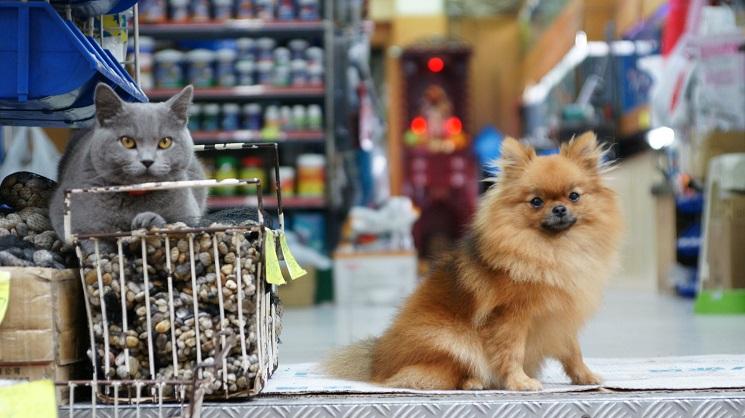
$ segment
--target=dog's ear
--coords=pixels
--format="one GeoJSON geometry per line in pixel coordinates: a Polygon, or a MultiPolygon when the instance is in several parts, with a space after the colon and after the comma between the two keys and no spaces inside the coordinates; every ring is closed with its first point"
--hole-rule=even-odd
{"type": "Polygon", "coordinates": [[[589,131],[574,138],[561,146],[560,154],[572,160],[584,168],[590,170],[597,170],[601,167],[603,155],[603,148],[598,144],[596,136],[593,132],[589,131]]]}
{"type": "Polygon", "coordinates": [[[532,147],[525,145],[513,138],[508,137],[502,142],[501,149],[501,159],[499,162],[499,166],[503,175],[510,176],[521,173],[532,159],[536,157],[535,151],[532,147]]]}

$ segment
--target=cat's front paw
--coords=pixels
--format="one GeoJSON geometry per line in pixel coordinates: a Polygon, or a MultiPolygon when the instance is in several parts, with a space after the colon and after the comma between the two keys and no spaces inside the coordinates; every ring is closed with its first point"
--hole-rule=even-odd
{"type": "Polygon", "coordinates": [[[147,229],[153,227],[161,228],[161,227],[165,226],[166,222],[164,218],[158,214],[153,212],[141,212],[134,217],[132,221],[131,226],[132,230],[143,229],[147,229]]]}

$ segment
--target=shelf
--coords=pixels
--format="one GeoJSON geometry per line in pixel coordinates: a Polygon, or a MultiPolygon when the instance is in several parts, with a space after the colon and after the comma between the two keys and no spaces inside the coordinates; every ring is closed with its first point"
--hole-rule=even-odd
{"type": "Polygon", "coordinates": [[[287,37],[315,33],[321,34],[325,28],[325,23],[321,21],[263,21],[255,19],[229,19],[231,20],[220,21],[177,23],[173,22],[163,23],[143,23],[139,25],[139,35],[163,38],[197,38],[201,39],[210,38],[225,38],[245,36],[270,35],[278,35],[287,37]]]}
{"type": "MultiPolygon", "coordinates": [[[[225,197],[211,196],[208,199],[208,209],[223,209],[241,207],[257,207],[257,198],[254,196],[227,196],[225,197]]],[[[316,198],[292,196],[293,197],[283,197],[283,209],[322,209],[326,207],[326,203],[324,198],[316,198]]],[[[264,196],[263,201],[265,208],[277,208],[277,199],[273,196],[264,196]]]]}
{"type": "Polygon", "coordinates": [[[221,143],[236,142],[269,142],[292,143],[307,143],[311,144],[324,143],[326,134],[322,131],[304,131],[282,132],[277,138],[263,138],[259,132],[246,130],[237,130],[235,131],[217,131],[213,132],[207,131],[197,131],[190,133],[196,145],[197,144],[221,143]]]}
{"type": "MultiPolygon", "coordinates": [[[[308,99],[323,98],[325,93],[324,86],[308,87],[281,87],[258,85],[252,86],[242,86],[227,88],[222,87],[206,88],[196,88],[193,93],[196,100],[235,100],[258,99],[308,99]]],[[[182,89],[165,89],[157,88],[146,91],[147,96],[152,100],[166,100],[177,93],[182,89]]]]}

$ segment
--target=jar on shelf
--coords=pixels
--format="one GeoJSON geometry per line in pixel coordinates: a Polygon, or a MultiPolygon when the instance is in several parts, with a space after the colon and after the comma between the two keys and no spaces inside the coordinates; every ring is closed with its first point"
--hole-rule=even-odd
{"type": "Polygon", "coordinates": [[[234,131],[239,129],[239,120],[240,106],[235,103],[226,103],[222,105],[221,129],[225,131],[234,131]]]}
{"type": "Polygon", "coordinates": [[[291,54],[289,49],[284,47],[276,47],[273,52],[273,57],[275,65],[289,65],[291,60],[291,54]]]}
{"type": "MultiPolygon", "coordinates": [[[[216,157],[216,166],[214,175],[217,180],[233,179],[238,177],[237,159],[235,157],[227,155],[216,157]]],[[[237,190],[235,186],[228,186],[226,187],[215,187],[211,189],[212,193],[217,196],[231,196],[236,194],[237,190]]]]}
{"type": "MultiPolygon", "coordinates": [[[[280,190],[283,197],[291,197],[295,195],[295,168],[288,166],[279,166],[280,186],[280,190]]],[[[276,180],[274,176],[271,176],[272,180],[272,192],[276,187],[276,180]]]]}
{"type": "Polygon", "coordinates": [[[242,60],[247,59],[247,60],[256,61],[256,41],[252,38],[240,38],[236,40],[236,46],[238,54],[238,59],[242,60]]]}
{"type": "Polygon", "coordinates": [[[266,85],[271,85],[273,81],[273,73],[274,66],[271,61],[261,61],[256,65],[257,69],[257,76],[256,78],[257,84],[266,85]]]}
{"type": "Polygon", "coordinates": [[[220,119],[219,121],[220,106],[215,103],[211,103],[203,105],[202,110],[202,121],[201,126],[202,130],[212,132],[220,130],[220,119]]]}
{"type": "Polygon", "coordinates": [[[291,52],[291,60],[303,59],[307,58],[306,57],[306,51],[309,45],[308,41],[301,39],[293,39],[287,44],[291,52]]]}
{"type": "Polygon", "coordinates": [[[298,157],[297,164],[298,195],[305,197],[323,197],[325,189],[325,156],[318,154],[303,154],[298,157]]]}
{"type": "Polygon", "coordinates": [[[255,17],[254,10],[254,0],[237,0],[236,5],[235,16],[239,19],[252,19],[255,17]]]}
{"type": "Polygon", "coordinates": [[[297,130],[303,131],[307,129],[307,115],[305,106],[301,105],[294,105],[292,111],[292,126],[297,130]]]}
{"type": "Polygon", "coordinates": [[[167,18],[167,7],[166,0],[141,0],[139,7],[139,17],[143,23],[163,23],[167,18]]]}
{"type": "Polygon", "coordinates": [[[190,6],[191,12],[191,19],[198,22],[210,21],[210,0],[191,0],[190,6]]]}
{"type": "Polygon", "coordinates": [[[321,131],[323,128],[323,115],[322,110],[320,105],[313,104],[308,106],[307,111],[307,129],[313,131],[321,131]]]}
{"type": "Polygon", "coordinates": [[[185,22],[189,20],[189,0],[169,0],[170,12],[170,21],[175,22],[185,22]]]}
{"type": "Polygon", "coordinates": [[[280,127],[280,116],[278,107],[275,105],[270,105],[265,108],[264,114],[264,122],[263,129],[269,129],[278,131],[280,127]]]}
{"type": "Polygon", "coordinates": [[[214,20],[226,20],[232,18],[233,8],[233,0],[212,0],[213,16],[214,20]]]}
{"type": "Polygon", "coordinates": [[[274,0],[255,0],[255,17],[262,20],[269,21],[274,20],[274,0]]]}
{"type": "Polygon", "coordinates": [[[291,62],[291,85],[296,86],[304,86],[308,84],[308,74],[306,61],[302,59],[296,59],[291,62]]]}
{"type": "Polygon", "coordinates": [[[280,107],[280,124],[281,130],[285,132],[294,130],[294,126],[292,122],[292,108],[286,105],[280,107]]]}
{"type": "Polygon", "coordinates": [[[202,106],[196,103],[192,103],[189,108],[189,116],[188,129],[191,131],[197,131],[201,130],[201,120],[202,106]]]}
{"type": "Polygon", "coordinates": [[[295,6],[293,0],[278,0],[277,9],[277,19],[285,21],[294,20],[295,18],[295,6]]]}
{"type": "Polygon", "coordinates": [[[261,129],[262,121],[261,109],[260,105],[254,103],[250,103],[243,106],[243,129],[254,131],[258,131],[261,129]]]}
{"type": "Polygon", "coordinates": [[[196,49],[186,53],[186,58],[188,62],[188,74],[187,78],[192,85],[196,88],[202,88],[214,86],[214,73],[212,64],[215,56],[214,52],[206,49],[196,49]]]}
{"type": "Polygon", "coordinates": [[[276,41],[274,39],[266,37],[256,39],[256,46],[257,58],[259,62],[269,61],[270,63],[273,59],[272,53],[276,45],[276,41]]]}
{"type": "Polygon", "coordinates": [[[312,86],[322,86],[323,84],[324,72],[323,65],[314,64],[312,65],[308,65],[307,69],[308,79],[308,84],[312,86]]]}
{"type": "MultiPolygon", "coordinates": [[[[154,88],[154,47],[155,43],[154,38],[142,36],[139,40],[140,56],[139,54],[140,72],[140,85],[142,89],[147,90],[154,88]]],[[[128,47],[130,57],[130,61],[132,61],[134,48],[133,41],[130,41],[128,47]]]]}
{"type": "Polygon", "coordinates": [[[275,64],[273,70],[272,85],[280,87],[287,87],[290,83],[290,67],[286,64],[275,64]]]}
{"type": "Polygon", "coordinates": [[[237,62],[235,67],[237,74],[237,85],[244,86],[248,86],[257,84],[255,76],[254,77],[256,66],[253,60],[246,59],[242,59],[237,62]]]}
{"type": "Polygon", "coordinates": [[[322,66],[324,61],[324,52],[323,48],[314,46],[307,49],[305,54],[305,58],[308,62],[308,66],[314,65],[318,65],[322,66]]]}
{"type": "Polygon", "coordinates": [[[156,87],[163,88],[179,88],[183,86],[183,73],[181,64],[184,58],[184,53],[173,49],[165,49],[154,54],[155,66],[155,81],[156,87]]]}
{"type": "Polygon", "coordinates": [[[221,87],[234,87],[236,84],[235,65],[235,60],[237,55],[236,50],[228,48],[218,49],[215,54],[216,58],[216,75],[217,85],[221,87]]]}
{"type": "Polygon", "coordinates": [[[299,9],[298,16],[300,20],[311,21],[320,20],[320,0],[298,0],[299,9]]]}
{"type": "MultiPolygon", "coordinates": [[[[257,157],[244,157],[241,162],[240,178],[245,179],[258,178],[261,182],[261,188],[263,192],[266,188],[267,178],[261,158],[257,157]]],[[[247,184],[243,189],[243,194],[256,195],[256,186],[253,184],[247,184]]]]}

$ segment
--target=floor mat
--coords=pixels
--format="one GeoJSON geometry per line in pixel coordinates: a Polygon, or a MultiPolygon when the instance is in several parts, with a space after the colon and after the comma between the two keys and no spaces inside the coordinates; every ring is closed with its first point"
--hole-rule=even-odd
{"type": "MultiPolygon", "coordinates": [[[[745,388],[745,355],[709,355],[703,356],[607,359],[586,359],[588,366],[603,378],[604,383],[599,386],[581,386],[571,385],[558,362],[548,361],[540,378],[544,385],[542,393],[577,392],[595,390],[601,387],[618,390],[694,390],[724,388],[745,388]]],[[[348,381],[331,378],[320,373],[318,363],[299,363],[279,366],[263,391],[264,394],[335,393],[427,393],[431,394],[450,393],[464,391],[419,391],[407,389],[388,388],[361,382],[348,381]]],[[[490,390],[478,392],[503,393],[507,391],[490,390]]]]}

